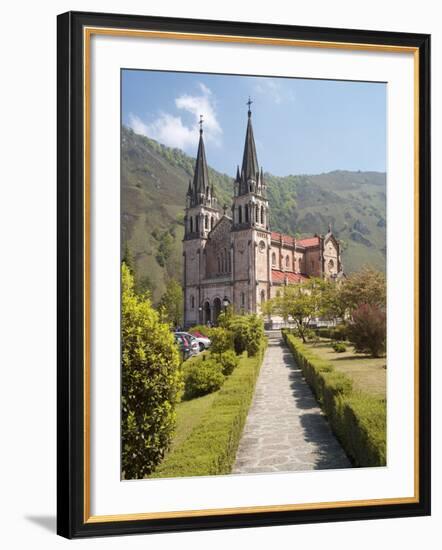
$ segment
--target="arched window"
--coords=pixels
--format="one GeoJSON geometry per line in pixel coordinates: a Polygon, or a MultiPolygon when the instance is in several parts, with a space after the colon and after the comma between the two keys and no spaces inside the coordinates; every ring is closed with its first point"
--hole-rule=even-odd
{"type": "Polygon", "coordinates": [[[214,221],[215,219],[213,215],[211,218],[211,229],[213,229],[214,225],[214,221]]]}
{"type": "Polygon", "coordinates": [[[190,217],[190,233],[193,233],[193,217],[190,217]]]}
{"type": "Polygon", "coordinates": [[[230,274],[231,270],[231,254],[229,253],[227,257],[228,257],[228,271],[230,274]]]}
{"type": "Polygon", "coordinates": [[[334,268],[334,263],[332,259],[330,259],[328,263],[328,267],[330,271],[334,268]]]}
{"type": "Polygon", "coordinates": [[[208,229],[209,225],[209,218],[207,214],[205,217],[205,229],[208,229]]]}
{"type": "Polygon", "coordinates": [[[227,272],[228,270],[228,264],[227,266],[228,262],[227,251],[228,250],[224,249],[224,272],[227,272]]]}
{"type": "Polygon", "coordinates": [[[248,223],[249,221],[249,209],[248,205],[246,205],[244,206],[245,214],[245,222],[248,223]]]}
{"type": "Polygon", "coordinates": [[[190,301],[191,309],[194,309],[195,304],[195,300],[193,294],[190,298],[190,301]]]}
{"type": "Polygon", "coordinates": [[[242,222],[242,208],[240,205],[238,208],[238,223],[241,224],[242,222]]]}
{"type": "Polygon", "coordinates": [[[255,222],[258,223],[259,223],[259,206],[256,206],[255,209],[255,222]]]}
{"type": "Polygon", "coordinates": [[[197,215],[195,218],[195,230],[198,234],[199,230],[199,218],[197,215]]]}
{"type": "Polygon", "coordinates": [[[286,256],[286,258],[285,262],[286,268],[289,268],[290,262],[289,256],[286,256]]]}
{"type": "Polygon", "coordinates": [[[265,217],[264,206],[261,206],[261,224],[264,225],[265,225],[265,217]]]}
{"type": "Polygon", "coordinates": [[[219,254],[217,258],[218,268],[218,273],[222,272],[221,271],[221,258],[219,254]]]}
{"type": "Polygon", "coordinates": [[[272,265],[276,265],[276,254],[274,251],[272,254],[272,265]]]}

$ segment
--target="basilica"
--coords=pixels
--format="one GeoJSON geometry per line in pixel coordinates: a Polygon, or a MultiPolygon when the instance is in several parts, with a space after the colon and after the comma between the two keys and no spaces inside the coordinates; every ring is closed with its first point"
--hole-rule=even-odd
{"type": "Polygon", "coordinates": [[[236,178],[232,181],[233,193],[231,208],[219,208],[209,177],[201,122],[198,148],[193,179],[189,183],[186,200],[185,219],[185,233],[183,241],[184,279],[184,322],[186,326],[202,323],[215,323],[220,312],[230,304],[236,312],[259,313],[261,304],[279,293],[284,285],[296,284],[311,276],[339,278],[343,271],[340,245],[329,227],[327,234],[310,236],[300,239],[271,230],[271,218],[263,169],[259,167],[252,125],[252,115],[249,100],[247,127],[241,168],[237,168],[236,178]]]}

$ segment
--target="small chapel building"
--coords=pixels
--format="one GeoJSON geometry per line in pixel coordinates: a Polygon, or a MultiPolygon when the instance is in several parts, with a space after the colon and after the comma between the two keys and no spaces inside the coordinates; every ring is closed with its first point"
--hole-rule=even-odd
{"type": "Polygon", "coordinates": [[[339,241],[335,238],[329,225],[328,233],[300,239],[271,230],[271,219],[263,169],[259,168],[252,124],[252,115],[249,100],[246,136],[241,169],[237,168],[236,178],[233,182],[233,196],[230,212],[219,208],[209,178],[201,121],[199,142],[193,180],[189,181],[184,221],[185,231],[183,243],[184,277],[184,323],[186,327],[196,324],[216,323],[218,315],[226,306],[231,305],[236,312],[259,313],[261,304],[267,300],[276,296],[284,285],[296,284],[312,276],[334,278],[342,276],[343,271],[339,241]]]}

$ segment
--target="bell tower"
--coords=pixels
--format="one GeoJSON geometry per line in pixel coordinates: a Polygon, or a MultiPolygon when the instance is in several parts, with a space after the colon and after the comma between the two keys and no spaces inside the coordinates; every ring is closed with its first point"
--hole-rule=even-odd
{"type": "Polygon", "coordinates": [[[214,195],[213,186],[210,185],[203,135],[203,117],[200,116],[199,142],[193,180],[190,180],[186,197],[186,206],[184,220],[185,232],[183,242],[184,270],[184,322],[186,326],[201,322],[201,314],[200,310],[201,304],[201,281],[204,277],[205,271],[205,258],[204,251],[209,233],[216,224],[220,217],[216,199],[214,195]]]}
{"type": "Polygon", "coordinates": [[[232,233],[233,263],[234,301],[239,311],[250,312],[258,312],[260,303],[268,299],[270,291],[270,247],[269,212],[265,181],[262,168],[260,169],[258,162],[252,124],[251,101],[250,97],[248,101],[247,124],[245,142],[241,170],[238,165],[234,186],[234,196],[232,206],[232,218],[233,222],[232,233]]]}

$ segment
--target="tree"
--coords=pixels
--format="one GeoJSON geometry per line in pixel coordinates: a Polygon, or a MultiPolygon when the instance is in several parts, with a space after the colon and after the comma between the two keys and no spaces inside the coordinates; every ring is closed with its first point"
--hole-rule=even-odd
{"type": "Polygon", "coordinates": [[[153,308],[147,295],[139,295],[134,292],[134,277],[124,262],[122,268],[122,469],[124,479],[140,479],[151,473],[162,459],[170,444],[175,424],[175,406],[178,400],[178,395],[182,388],[182,377],[179,367],[180,363],[178,350],[173,335],[170,331],[168,325],[161,322],[157,311],[153,308]]]}
{"type": "Polygon", "coordinates": [[[363,304],[375,305],[381,308],[386,307],[386,281],[385,274],[369,267],[365,267],[360,271],[352,274],[344,281],[340,290],[340,299],[345,307],[350,311],[354,310],[359,306],[363,304]]]}
{"type": "Polygon", "coordinates": [[[305,282],[295,285],[291,285],[284,287],[283,293],[278,297],[272,299],[273,311],[283,317],[286,321],[292,319],[295,323],[299,335],[305,343],[306,341],[306,336],[310,322],[315,318],[322,316],[325,309],[324,292],[327,284],[324,280],[317,278],[311,278],[305,282]]]}
{"type": "Polygon", "coordinates": [[[130,248],[127,240],[126,239],[124,246],[122,261],[130,271],[133,275],[134,271],[134,260],[133,255],[130,248]]]}
{"type": "Polygon", "coordinates": [[[349,324],[347,332],[348,338],[354,346],[356,351],[360,353],[367,353],[374,357],[378,357],[384,353],[386,348],[386,312],[377,305],[363,304],[353,311],[352,320],[349,324]]]}
{"type": "Polygon", "coordinates": [[[170,279],[167,284],[165,292],[160,300],[159,307],[162,316],[165,321],[176,327],[182,325],[184,303],[182,287],[175,279],[170,279]]]}
{"type": "Polygon", "coordinates": [[[343,290],[345,283],[340,281],[326,281],[323,293],[323,302],[324,310],[323,312],[324,316],[330,319],[338,319],[345,320],[348,313],[348,305],[343,296],[343,290]]]}
{"type": "Polygon", "coordinates": [[[145,276],[139,279],[137,278],[135,282],[135,289],[138,294],[144,294],[149,293],[149,296],[153,296],[152,295],[154,289],[154,285],[151,279],[148,275],[145,275],[145,276]]]}

